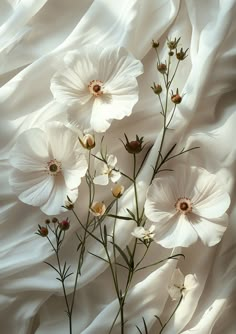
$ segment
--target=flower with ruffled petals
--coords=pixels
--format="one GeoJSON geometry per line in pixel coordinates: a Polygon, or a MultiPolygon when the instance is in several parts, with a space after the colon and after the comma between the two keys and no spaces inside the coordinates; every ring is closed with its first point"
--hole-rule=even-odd
{"type": "Polygon", "coordinates": [[[143,67],[140,61],[136,59],[123,48],[117,46],[104,48],[99,46],[94,45],[92,46],[86,46],[77,51],[72,51],[67,53],[64,59],[64,67],[54,75],[51,81],[51,90],[54,97],[60,103],[71,106],[68,112],[69,121],[85,129],[91,128],[98,132],[103,132],[108,129],[113,119],[122,119],[126,116],[130,115],[133,107],[138,100],[138,86],[136,77],[143,73],[143,67]]]}
{"type": "Polygon", "coordinates": [[[185,297],[188,292],[193,289],[197,287],[198,283],[198,281],[196,275],[190,274],[184,276],[180,269],[178,268],[179,269],[175,269],[173,273],[170,281],[168,287],[168,292],[172,300],[178,300],[182,297],[185,297]]]}
{"type": "Polygon", "coordinates": [[[69,129],[59,122],[52,122],[46,125],[45,131],[38,128],[29,129],[19,136],[17,142],[13,148],[10,157],[10,163],[14,168],[9,180],[13,190],[21,201],[32,206],[39,206],[42,211],[50,215],[57,214],[65,210],[62,207],[65,201],[68,196],[74,202],[78,195],[78,187],[81,182],[81,178],[85,175],[87,168],[87,162],[80,144],[75,134],[69,129]]]}
{"type": "Polygon", "coordinates": [[[102,185],[106,185],[109,183],[109,179],[110,180],[114,183],[118,181],[120,179],[121,175],[119,171],[115,169],[115,167],[117,163],[117,158],[113,155],[107,155],[106,158],[106,162],[101,161],[101,156],[99,152],[95,161],[95,168],[97,176],[95,176],[93,180],[94,184],[102,185]]]}
{"type": "Polygon", "coordinates": [[[230,198],[222,185],[218,183],[217,177],[202,168],[179,165],[173,174],[163,174],[154,180],[147,192],[147,198],[145,204],[145,212],[146,216],[151,222],[155,223],[156,229],[156,234],[155,241],[165,247],[170,248],[180,246],[187,247],[195,242],[200,238],[205,245],[212,246],[218,243],[226,229],[228,218],[225,212],[228,208],[230,204],[230,198]]]}

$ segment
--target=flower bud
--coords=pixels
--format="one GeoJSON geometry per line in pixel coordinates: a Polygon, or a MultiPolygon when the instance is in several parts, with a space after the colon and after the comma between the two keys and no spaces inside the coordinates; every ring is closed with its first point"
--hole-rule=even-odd
{"type": "Polygon", "coordinates": [[[180,40],[180,38],[176,39],[176,38],[173,40],[171,40],[167,39],[167,45],[170,50],[176,49],[180,40]]]}
{"type": "Polygon", "coordinates": [[[153,85],[153,87],[151,87],[154,93],[158,95],[162,92],[162,88],[161,85],[157,84],[157,86],[154,82],[153,85]]]}
{"type": "Polygon", "coordinates": [[[55,217],[52,218],[52,223],[56,224],[57,223],[59,222],[57,218],[55,217]]]}
{"type": "Polygon", "coordinates": [[[179,94],[178,89],[176,90],[176,94],[173,94],[173,91],[172,94],[171,99],[174,104],[180,104],[182,100],[182,98],[179,94]]]}
{"type": "Polygon", "coordinates": [[[65,206],[62,206],[68,210],[73,210],[74,208],[74,204],[67,195],[67,199],[69,200],[65,201],[65,206]]]}
{"type": "Polygon", "coordinates": [[[60,228],[60,229],[64,231],[69,229],[70,227],[70,223],[68,219],[67,217],[67,219],[62,221],[58,224],[60,228]]]}
{"type": "Polygon", "coordinates": [[[115,184],[113,188],[111,189],[112,193],[115,198],[119,198],[123,195],[125,187],[124,189],[124,186],[123,186],[119,184],[115,184]]]}
{"type": "Polygon", "coordinates": [[[159,42],[157,41],[152,40],[152,47],[156,49],[157,48],[159,47],[159,42]]]}
{"type": "Polygon", "coordinates": [[[46,237],[48,234],[48,228],[43,226],[38,225],[39,229],[38,227],[38,230],[36,234],[40,235],[42,237],[46,237]]]}
{"type": "Polygon", "coordinates": [[[164,74],[166,72],[167,68],[166,64],[162,63],[161,62],[158,66],[157,64],[157,69],[160,73],[164,74]]]}
{"type": "Polygon", "coordinates": [[[143,145],[143,137],[139,138],[136,134],[136,140],[132,141],[129,141],[127,136],[124,133],[126,140],[126,144],[123,143],[123,140],[122,142],[126,150],[131,154],[136,154],[141,152],[144,146],[143,145]]]}
{"type": "Polygon", "coordinates": [[[106,210],[105,204],[102,202],[94,202],[91,207],[90,210],[91,213],[95,216],[100,216],[104,215],[104,214],[106,210]]]}
{"type": "Polygon", "coordinates": [[[45,224],[49,225],[50,223],[50,219],[46,219],[45,222],[45,224]]]}
{"type": "Polygon", "coordinates": [[[184,52],[183,49],[182,47],[178,53],[176,49],[176,58],[181,61],[185,59],[187,57],[187,53],[188,49],[187,48],[184,52]]]}
{"type": "Polygon", "coordinates": [[[95,146],[95,139],[93,135],[89,134],[85,134],[82,138],[79,138],[79,140],[81,144],[85,149],[90,150],[94,148],[95,146]]]}

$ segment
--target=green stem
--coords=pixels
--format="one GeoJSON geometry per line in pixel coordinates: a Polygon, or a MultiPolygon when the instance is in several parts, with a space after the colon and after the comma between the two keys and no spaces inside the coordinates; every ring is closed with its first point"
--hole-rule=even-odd
{"type": "Polygon", "coordinates": [[[178,303],[174,309],[174,310],[165,324],[164,324],[159,333],[160,334],[162,333],[164,329],[172,318],[177,310],[182,300],[183,296],[181,296],[180,301],[179,299],[178,303]]]}

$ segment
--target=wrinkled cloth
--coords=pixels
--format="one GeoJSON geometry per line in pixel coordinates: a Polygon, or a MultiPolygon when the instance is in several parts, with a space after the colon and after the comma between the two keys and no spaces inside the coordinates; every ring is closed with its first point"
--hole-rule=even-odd
{"type": "MultiPolygon", "coordinates": [[[[151,46],[151,40],[160,40],[160,53],[164,60],[163,46],[167,38],[181,37],[181,47],[189,49],[189,55],[177,73],[174,83],[184,95],[182,103],[178,106],[165,146],[166,152],[177,142],[179,149],[197,146],[201,147],[178,158],[179,162],[203,167],[218,176],[231,196],[231,205],[228,211],[230,222],[221,242],[216,246],[208,248],[199,241],[191,247],[180,250],[185,256],[185,260],[179,260],[178,265],[185,274],[196,274],[200,284],[179,307],[163,333],[204,334],[235,333],[236,292],[236,242],[235,174],[236,78],[235,74],[236,34],[236,4],[234,0],[128,0],[111,1],[101,0],[36,0],[1,0],[0,5],[0,106],[1,197],[0,228],[1,241],[0,280],[0,314],[1,332],[9,334],[64,334],[68,332],[68,326],[61,286],[54,271],[42,261],[55,262],[55,258],[47,241],[36,236],[37,225],[43,222],[46,217],[39,209],[28,206],[20,202],[9,186],[8,179],[11,168],[8,160],[10,151],[20,134],[27,129],[43,126],[47,122],[55,120],[66,122],[65,107],[54,100],[50,90],[50,79],[60,66],[67,51],[76,50],[87,44],[125,46],[144,66],[144,73],[139,79],[139,99],[131,116],[120,121],[114,121],[104,137],[109,148],[120,160],[120,169],[129,170],[132,164],[119,140],[125,132],[131,139],[137,134],[144,137],[146,142],[153,146],[138,178],[139,199],[142,204],[145,199],[145,190],[149,184],[151,169],[158,153],[162,128],[162,119],[156,97],[150,87],[157,78],[155,53],[151,46]]],[[[108,333],[118,308],[109,270],[105,262],[96,260],[92,255],[86,254],[77,292],[73,322],[74,332],[83,334],[108,333]]],[[[170,260],[158,267],[152,267],[138,273],[131,287],[126,306],[126,333],[131,334],[137,333],[136,325],[143,329],[143,316],[151,334],[158,333],[160,328],[154,315],[158,315],[163,321],[167,320],[174,306],[168,298],[167,284],[176,266],[176,261],[170,260]]],[[[63,249],[63,257],[69,260],[72,267],[76,265],[77,225],[75,221],[67,234],[63,249]]],[[[129,243],[133,226],[123,221],[117,227],[117,241],[123,249],[129,243]]],[[[170,250],[154,245],[148,259],[149,263],[170,255],[170,250]]],[[[133,190],[129,188],[121,199],[121,207],[133,207],[133,190]]],[[[89,239],[87,248],[100,255],[99,245],[89,239]]],[[[72,292],[74,282],[72,278],[67,281],[68,292],[72,292]]],[[[120,333],[118,320],[113,332],[120,333]]],[[[83,198],[78,209],[83,211],[83,198]]],[[[73,223],[73,216],[68,213],[69,218],[73,223]]],[[[111,195],[104,194],[104,199],[111,195]]]]}

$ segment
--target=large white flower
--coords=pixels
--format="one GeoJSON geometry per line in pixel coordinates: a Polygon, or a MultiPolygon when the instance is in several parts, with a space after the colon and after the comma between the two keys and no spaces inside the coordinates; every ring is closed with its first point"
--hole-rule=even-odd
{"type": "Polygon", "coordinates": [[[64,104],[71,106],[68,112],[70,122],[86,129],[91,128],[98,132],[103,132],[107,130],[111,123],[112,119],[121,119],[131,114],[133,107],[138,100],[138,86],[136,77],[143,73],[143,67],[140,61],[136,59],[123,48],[117,46],[104,48],[94,45],[82,47],[79,51],[72,51],[67,53],[64,59],[64,67],[54,75],[51,81],[51,90],[55,99],[64,104]]]}
{"type": "Polygon", "coordinates": [[[21,201],[32,206],[39,206],[43,212],[50,215],[59,213],[63,211],[62,204],[63,206],[68,196],[74,202],[78,195],[78,187],[81,182],[81,178],[85,175],[87,168],[87,160],[82,152],[83,150],[74,132],[69,129],[59,122],[51,122],[46,127],[45,131],[38,128],[34,128],[26,131],[18,137],[17,142],[13,148],[10,157],[10,162],[14,169],[10,177],[10,183],[14,192],[16,193],[21,201]]]}
{"type": "Polygon", "coordinates": [[[198,240],[198,236],[205,245],[212,246],[218,243],[221,239],[223,234],[226,229],[228,218],[225,212],[228,208],[230,204],[230,197],[224,190],[223,186],[219,184],[216,176],[208,172],[204,169],[196,167],[188,167],[181,165],[175,169],[175,172],[162,175],[154,180],[147,192],[147,198],[145,204],[145,213],[148,219],[156,224],[156,232],[155,241],[165,247],[170,248],[180,246],[187,247],[198,240]]]}

